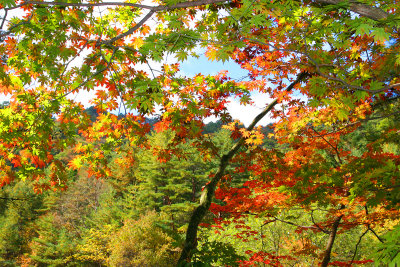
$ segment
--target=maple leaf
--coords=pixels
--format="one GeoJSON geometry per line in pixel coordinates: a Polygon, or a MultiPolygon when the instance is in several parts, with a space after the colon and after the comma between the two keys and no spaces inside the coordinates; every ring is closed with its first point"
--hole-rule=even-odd
{"type": "Polygon", "coordinates": [[[160,121],[154,124],[154,128],[157,132],[161,132],[166,130],[168,129],[171,122],[163,120],[161,121],[160,121]]]}
{"type": "Polygon", "coordinates": [[[251,132],[246,130],[246,129],[243,128],[243,129],[238,130],[243,134],[241,135],[245,138],[247,138],[251,136],[251,132]]]}
{"type": "Polygon", "coordinates": [[[75,158],[71,160],[68,164],[68,166],[75,170],[80,169],[82,166],[82,158],[78,156],[75,157],[75,158]]]}
{"type": "Polygon", "coordinates": [[[137,37],[138,38],[133,38],[132,43],[134,48],[137,49],[138,49],[143,46],[144,42],[145,41],[141,38],[137,37]]]}
{"type": "MultiPolygon", "coordinates": [[[[51,187],[46,181],[44,169],[49,164],[51,184],[57,186],[56,176],[62,168],[52,164],[55,160],[50,153],[72,149],[79,154],[67,163],[71,169],[78,169],[88,163],[88,173],[98,178],[110,176],[107,158],[124,155],[125,145],[135,148],[149,147],[146,139],[151,127],[142,114],[164,118],[153,127],[158,132],[170,129],[175,135],[168,148],[157,148],[153,153],[163,164],[184,156],[176,148],[188,141],[209,139],[203,135],[203,121],[214,115],[229,125],[223,126],[230,131],[234,145],[218,159],[212,158],[220,151],[198,147],[219,169],[205,186],[205,195],[193,214],[195,222],[200,222],[205,216],[217,185],[227,182],[233,176],[225,176],[231,164],[240,163],[236,170],[242,174],[248,170],[254,177],[245,175],[246,179],[260,179],[247,187],[230,189],[218,195],[227,205],[211,205],[212,209],[241,216],[250,210],[261,213],[290,209],[296,205],[311,209],[313,204],[328,207],[345,207],[328,212],[324,225],[329,233],[337,233],[338,227],[347,232],[349,220],[355,225],[366,225],[361,218],[373,216],[356,213],[352,210],[364,210],[365,204],[375,207],[382,205],[382,211],[377,210],[373,225],[390,218],[388,210],[397,210],[395,179],[398,175],[399,156],[388,147],[396,143],[399,125],[390,117],[396,115],[399,68],[397,22],[392,17],[399,9],[397,1],[360,2],[356,5],[334,0],[329,6],[318,0],[311,7],[309,2],[273,1],[236,1],[223,5],[221,0],[203,1],[155,1],[153,8],[133,3],[113,3],[109,5],[96,1],[85,4],[49,2],[33,5],[28,1],[4,0],[2,6],[27,15],[10,19],[8,29],[1,32],[0,45],[0,92],[11,95],[10,106],[0,108],[0,152],[1,186],[16,178],[37,180],[36,191],[42,191],[51,187]],[[205,55],[210,61],[235,62],[249,75],[240,82],[229,78],[225,72],[216,75],[187,77],[180,73],[178,64],[164,65],[162,71],[155,71],[151,61],[162,61],[172,52],[179,60],[186,60],[198,47],[207,48],[205,55]],[[240,98],[243,103],[251,103],[255,92],[274,98],[246,129],[233,120],[228,105],[230,97],[240,98]],[[271,112],[275,121],[274,137],[279,144],[265,149],[264,136],[253,127],[264,117],[271,112]],[[84,90],[97,93],[92,101],[100,115],[91,123],[82,105],[69,96],[84,90]],[[380,120],[373,134],[369,134],[373,141],[364,139],[349,150],[344,142],[354,139],[355,132],[365,138],[365,130],[375,119],[380,120]],[[106,19],[99,19],[95,6],[105,8],[106,19]],[[112,113],[121,108],[128,114],[118,117],[112,113]],[[147,23],[153,19],[157,22],[153,30],[147,23]],[[386,129],[386,124],[392,124],[391,132],[386,129]]],[[[279,266],[279,256],[261,252],[251,252],[247,259],[249,265],[258,262],[279,266]]],[[[188,234],[179,263],[189,263],[198,237],[188,234]]],[[[321,265],[329,265],[332,244],[328,244],[321,265]]],[[[197,233],[198,223],[190,223],[188,232],[197,233]]],[[[303,252],[313,255],[315,249],[309,245],[303,252]]],[[[249,236],[256,233],[246,229],[249,236]]]]}
{"type": "Polygon", "coordinates": [[[206,52],[205,54],[207,58],[211,60],[212,61],[216,60],[217,58],[217,50],[215,48],[211,47],[209,47],[206,52]]]}
{"type": "Polygon", "coordinates": [[[15,158],[11,160],[11,162],[14,166],[15,168],[20,167],[22,167],[20,160],[16,158],[15,158]]]}

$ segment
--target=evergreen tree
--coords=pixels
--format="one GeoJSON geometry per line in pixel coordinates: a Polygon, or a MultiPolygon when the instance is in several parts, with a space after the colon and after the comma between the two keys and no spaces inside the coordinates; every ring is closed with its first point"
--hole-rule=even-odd
{"type": "Polygon", "coordinates": [[[172,156],[171,159],[165,162],[161,160],[154,154],[154,150],[165,149],[174,136],[172,130],[159,133],[153,133],[149,138],[149,142],[150,148],[139,151],[138,158],[138,167],[136,171],[137,184],[135,187],[135,198],[136,206],[135,210],[140,214],[145,210],[149,210],[164,211],[171,215],[170,219],[179,225],[184,223],[181,217],[186,215],[192,208],[193,203],[197,198],[201,191],[201,186],[206,181],[210,168],[209,164],[202,159],[199,152],[188,143],[179,146],[182,152],[182,157],[172,156]]]}
{"type": "Polygon", "coordinates": [[[14,266],[18,261],[21,256],[29,251],[28,244],[34,233],[33,221],[39,217],[41,213],[40,209],[42,205],[43,195],[34,194],[32,183],[27,183],[23,181],[18,181],[20,182],[10,184],[8,187],[4,188],[0,191],[0,265],[5,266],[14,266]]]}

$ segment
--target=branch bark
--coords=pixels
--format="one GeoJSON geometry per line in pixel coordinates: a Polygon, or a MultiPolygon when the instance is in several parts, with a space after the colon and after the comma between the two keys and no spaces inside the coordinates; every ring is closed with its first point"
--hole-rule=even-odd
{"type": "Polygon", "coordinates": [[[85,7],[108,6],[127,6],[135,8],[147,9],[150,10],[143,19],[142,19],[134,26],[127,31],[112,38],[108,40],[103,41],[97,40],[96,46],[111,44],[118,40],[123,38],[133,33],[142,26],[145,22],[151,18],[154,13],[158,12],[171,10],[183,8],[187,8],[220,3],[228,1],[226,0],[199,0],[197,1],[190,1],[178,3],[174,5],[167,5],[151,6],[132,3],[122,2],[80,3],[59,2],[35,1],[27,1],[23,3],[9,8],[5,8],[6,12],[9,10],[14,9],[28,5],[51,6],[74,7],[85,7]]]}
{"type": "MultiPolygon", "coordinates": [[[[196,1],[187,1],[168,6],[168,5],[151,6],[133,3],[123,2],[111,2],[89,3],[73,3],[58,1],[53,2],[45,1],[27,1],[19,5],[3,9],[6,11],[22,7],[28,5],[51,6],[76,7],[114,6],[129,6],[135,8],[147,9],[150,10],[146,16],[132,28],[125,32],[109,40],[102,41],[98,40],[96,46],[104,44],[110,44],[133,33],[139,28],[148,20],[149,20],[154,13],[183,8],[187,8],[226,2],[232,2],[229,0],[198,0],[196,1]]],[[[389,14],[383,10],[377,7],[367,5],[354,0],[350,0],[348,9],[360,15],[377,21],[383,19],[387,18],[389,14]]],[[[342,0],[314,0],[313,4],[322,5],[334,5],[342,3],[342,0]]],[[[395,84],[380,90],[386,90],[398,85],[399,84],[395,84]]]]}
{"type": "MultiPolygon", "coordinates": [[[[84,7],[107,6],[127,6],[150,10],[155,12],[162,11],[171,10],[180,8],[184,8],[200,6],[209,4],[213,4],[225,2],[232,2],[228,0],[199,0],[197,1],[190,1],[179,3],[175,5],[167,6],[163,5],[157,6],[152,6],[133,3],[125,2],[111,2],[89,3],[73,3],[58,1],[51,2],[45,1],[27,1],[21,4],[11,7],[4,9],[7,10],[15,9],[27,5],[59,6],[84,7]]],[[[389,15],[388,13],[378,7],[371,6],[354,0],[349,0],[349,10],[350,10],[360,15],[360,16],[367,17],[374,20],[379,20],[387,18],[389,15]]],[[[335,5],[345,2],[341,0],[314,0],[314,3],[320,5],[335,5]]]]}
{"type": "Polygon", "coordinates": [[[99,46],[103,44],[111,44],[120,39],[132,34],[144,24],[147,20],[151,18],[151,16],[156,12],[152,10],[146,15],[146,16],[133,27],[131,28],[127,31],[112,38],[108,40],[104,41],[100,42],[102,41],[96,43],[96,46],[99,46]]]}
{"type": "MultiPolygon", "coordinates": [[[[209,183],[205,186],[201,196],[199,205],[195,209],[191,216],[186,234],[186,238],[180,258],[178,262],[178,266],[183,266],[191,261],[192,251],[197,247],[197,236],[198,226],[206,214],[211,204],[218,183],[224,175],[226,167],[228,166],[229,162],[237,152],[243,144],[246,139],[242,137],[230,150],[229,152],[221,157],[218,170],[209,183]]],[[[251,131],[261,119],[273,109],[278,102],[278,100],[276,99],[266,107],[262,112],[258,114],[247,128],[248,131],[251,131]]],[[[291,91],[294,87],[296,85],[305,79],[310,74],[303,72],[297,76],[296,80],[289,85],[286,89],[287,92],[291,91]]]]}
{"type": "MultiPolygon", "coordinates": [[[[383,10],[377,7],[371,6],[354,0],[350,0],[349,2],[348,0],[349,6],[349,10],[353,11],[361,16],[369,18],[376,21],[387,18],[389,14],[383,10]]],[[[314,3],[324,5],[336,5],[342,3],[346,2],[345,1],[339,0],[315,0],[314,3]]]]}
{"type": "Polygon", "coordinates": [[[355,247],[355,248],[352,259],[350,263],[350,265],[353,263],[357,254],[358,247],[361,242],[363,237],[368,233],[369,229],[367,229],[359,238],[359,239],[355,247]]]}
{"type": "Polygon", "coordinates": [[[60,2],[36,1],[25,1],[24,3],[17,5],[13,7],[6,8],[6,10],[16,9],[17,8],[28,5],[54,6],[73,7],[87,7],[110,6],[126,6],[144,9],[146,9],[157,12],[158,11],[163,11],[176,9],[183,8],[195,7],[210,4],[214,4],[223,2],[227,2],[229,0],[200,0],[196,1],[191,1],[183,2],[168,6],[169,5],[152,6],[133,3],[125,2],[110,2],[88,3],[76,3],[64,2],[58,1],[60,2]]]}
{"type": "Polygon", "coordinates": [[[332,228],[330,232],[328,242],[325,250],[324,253],[323,259],[321,263],[321,267],[327,267],[330,261],[331,253],[334,243],[338,227],[342,218],[342,215],[336,218],[332,226],[332,228]]]}
{"type": "Polygon", "coordinates": [[[326,231],[319,227],[314,225],[310,226],[305,226],[301,225],[288,221],[280,219],[276,217],[274,217],[274,220],[268,221],[269,222],[263,224],[263,226],[269,224],[269,223],[279,221],[283,223],[298,227],[299,228],[308,229],[312,229],[316,231],[320,231],[324,233],[328,233],[326,231]]]}

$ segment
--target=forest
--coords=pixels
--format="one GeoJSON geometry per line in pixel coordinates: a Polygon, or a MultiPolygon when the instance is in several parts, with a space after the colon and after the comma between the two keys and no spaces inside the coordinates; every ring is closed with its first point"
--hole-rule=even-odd
{"type": "Polygon", "coordinates": [[[398,0],[130,0],[123,1],[83,0],[48,1],[0,0],[0,97],[5,100],[0,105],[0,266],[366,266],[400,266],[400,4],[398,0]],[[239,79],[223,68],[216,74],[185,74],[180,65],[194,58],[238,66],[247,74],[239,79]],[[258,113],[246,123],[235,119],[231,104],[253,108],[258,113]],[[265,98],[267,104],[261,108],[256,106],[257,98],[265,98]],[[266,117],[273,121],[268,125],[259,125],[266,117]]]}

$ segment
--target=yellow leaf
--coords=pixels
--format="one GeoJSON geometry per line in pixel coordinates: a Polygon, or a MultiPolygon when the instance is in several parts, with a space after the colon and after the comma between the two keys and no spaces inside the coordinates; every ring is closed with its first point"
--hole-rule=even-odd
{"type": "Polygon", "coordinates": [[[144,43],[143,39],[139,38],[134,38],[133,41],[133,46],[135,49],[139,49],[144,43]]]}

